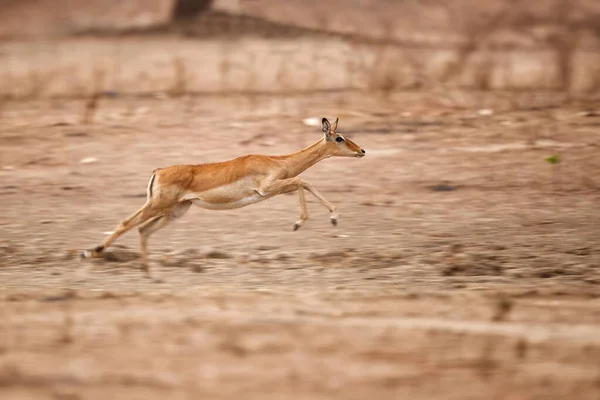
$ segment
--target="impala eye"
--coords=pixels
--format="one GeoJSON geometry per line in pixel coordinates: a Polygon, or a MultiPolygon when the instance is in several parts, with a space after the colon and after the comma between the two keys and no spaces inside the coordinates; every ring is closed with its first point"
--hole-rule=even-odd
{"type": "Polygon", "coordinates": [[[339,143],[344,142],[344,138],[340,136],[339,136],[334,140],[339,143]]]}

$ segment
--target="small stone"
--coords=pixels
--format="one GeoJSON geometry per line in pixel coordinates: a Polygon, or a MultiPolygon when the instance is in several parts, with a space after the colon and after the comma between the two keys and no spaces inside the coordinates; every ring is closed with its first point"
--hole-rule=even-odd
{"type": "Polygon", "coordinates": [[[85,164],[94,163],[98,161],[99,160],[95,157],[87,157],[80,160],[80,163],[85,164]]]}
{"type": "Polygon", "coordinates": [[[205,271],[205,268],[203,266],[196,264],[195,264],[190,267],[190,270],[195,273],[201,273],[205,271]]]}
{"type": "Polygon", "coordinates": [[[232,258],[230,255],[224,252],[216,250],[213,250],[205,254],[206,259],[207,258],[216,259],[228,259],[232,258]]]}

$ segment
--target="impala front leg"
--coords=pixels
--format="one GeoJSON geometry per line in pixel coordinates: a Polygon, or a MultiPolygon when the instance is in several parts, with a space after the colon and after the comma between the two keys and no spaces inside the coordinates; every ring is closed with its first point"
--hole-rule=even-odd
{"type": "Polygon", "coordinates": [[[336,213],[336,207],[323,197],[311,184],[307,182],[303,182],[305,188],[310,192],[328,209],[331,214],[330,219],[332,225],[335,226],[337,225],[337,219],[338,217],[336,213]]]}
{"type": "Polygon", "coordinates": [[[279,180],[272,182],[261,189],[260,194],[271,197],[280,194],[292,192],[298,190],[301,213],[300,218],[294,225],[294,231],[300,228],[309,217],[304,194],[304,189],[305,189],[312,193],[321,203],[327,207],[331,214],[330,218],[332,225],[337,225],[337,216],[335,213],[336,208],[321,195],[317,190],[313,188],[311,184],[296,177],[294,178],[279,180]]]}
{"type": "Polygon", "coordinates": [[[294,231],[298,230],[299,228],[303,226],[305,221],[309,218],[306,202],[304,194],[304,190],[302,185],[301,184],[298,188],[299,202],[301,210],[300,219],[294,223],[294,231]]]}
{"type": "Polygon", "coordinates": [[[295,178],[275,180],[264,185],[257,192],[263,196],[272,197],[280,194],[289,193],[298,190],[301,212],[299,220],[294,223],[294,231],[300,228],[309,217],[303,190],[304,181],[296,177],[295,178]]]}

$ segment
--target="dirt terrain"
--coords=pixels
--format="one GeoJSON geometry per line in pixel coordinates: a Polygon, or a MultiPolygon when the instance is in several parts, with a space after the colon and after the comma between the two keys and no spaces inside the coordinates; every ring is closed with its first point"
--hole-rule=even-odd
{"type": "Polygon", "coordinates": [[[577,103],[504,112],[483,100],[470,103],[479,107],[453,108],[406,93],[393,98],[367,97],[357,93],[317,94],[297,97],[102,98],[92,124],[81,124],[83,100],[3,102],[0,109],[0,398],[5,399],[342,399],[600,399],[600,104],[577,103]],[[339,209],[339,226],[331,227],[327,210],[309,196],[310,220],[297,232],[291,231],[299,212],[297,195],[285,195],[238,210],[213,212],[194,207],[185,217],[152,237],[150,244],[152,266],[164,281],[156,284],[143,277],[138,264],[137,232],[129,232],[99,260],[79,260],[78,251],[97,245],[115,225],[142,205],[152,169],[180,163],[202,163],[223,160],[249,153],[286,154],[307,146],[320,138],[320,128],[303,124],[303,118],[340,117],[340,130],[367,150],[365,159],[326,159],[302,175],[339,209]],[[545,160],[556,154],[561,162],[554,165],[545,160]]]}

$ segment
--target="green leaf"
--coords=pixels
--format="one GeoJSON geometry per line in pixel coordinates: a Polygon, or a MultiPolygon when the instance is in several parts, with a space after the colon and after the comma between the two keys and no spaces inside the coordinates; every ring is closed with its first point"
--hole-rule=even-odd
{"type": "Polygon", "coordinates": [[[553,155],[546,158],[545,161],[551,164],[558,164],[562,161],[561,160],[560,156],[556,155],[553,155]]]}

